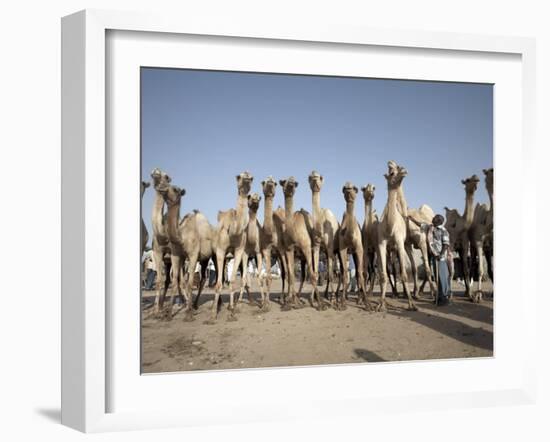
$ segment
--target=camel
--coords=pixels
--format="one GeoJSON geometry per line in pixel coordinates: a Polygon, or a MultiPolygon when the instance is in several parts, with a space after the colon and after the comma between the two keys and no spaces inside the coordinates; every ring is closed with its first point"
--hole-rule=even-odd
{"type": "MultiPolygon", "coordinates": [[[[419,209],[408,208],[402,187],[403,186],[399,186],[398,193],[398,207],[401,213],[407,220],[407,234],[405,242],[405,249],[410,263],[414,286],[412,298],[418,299],[420,290],[421,290],[418,284],[417,267],[414,257],[413,248],[420,250],[425,271],[425,279],[422,285],[422,289],[426,282],[429,282],[432,298],[435,299],[437,291],[436,285],[432,278],[432,274],[429,261],[427,235],[417,224],[408,221],[409,215],[415,219],[423,222],[427,224],[431,223],[435,215],[434,211],[426,204],[422,205],[419,209]]],[[[388,166],[390,172],[399,170],[399,166],[393,160],[389,160],[388,166]]]]}
{"type": "Polygon", "coordinates": [[[181,197],[185,194],[185,190],[173,185],[170,185],[159,191],[163,197],[167,206],[167,231],[171,250],[172,278],[170,288],[170,304],[167,310],[167,317],[171,317],[175,294],[180,292],[180,285],[184,287],[183,293],[186,299],[185,321],[193,321],[193,279],[197,261],[201,264],[203,276],[199,285],[199,292],[197,296],[197,301],[204,284],[205,279],[204,275],[208,262],[212,255],[212,249],[213,231],[207,219],[203,214],[196,210],[186,215],[180,220],[181,197]],[[186,260],[188,260],[186,273],[184,269],[186,260]],[[186,285],[184,285],[184,273],[186,277],[186,285]]]}
{"type": "Polygon", "coordinates": [[[346,203],[346,208],[340,228],[338,231],[338,253],[340,258],[341,268],[341,273],[343,277],[343,291],[339,301],[338,309],[346,309],[346,302],[347,288],[349,281],[349,276],[348,271],[349,267],[348,258],[348,252],[352,254],[355,262],[356,276],[361,295],[359,299],[365,303],[365,307],[370,310],[370,302],[367,297],[363,273],[364,269],[363,264],[364,254],[361,230],[355,216],[355,200],[359,189],[350,182],[346,182],[342,189],[346,203]]]}
{"type": "MultiPolygon", "coordinates": [[[[404,289],[408,299],[409,310],[418,310],[413,302],[411,294],[407,286],[407,273],[404,265],[406,252],[405,249],[405,243],[407,235],[407,220],[403,212],[404,207],[406,211],[406,206],[401,188],[403,179],[407,174],[406,169],[400,166],[392,167],[389,162],[389,172],[383,176],[386,178],[388,189],[388,199],[383,213],[382,218],[378,224],[378,245],[377,249],[378,257],[378,269],[381,288],[381,301],[378,307],[379,311],[386,311],[386,302],[385,297],[388,277],[386,271],[386,263],[388,246],[396,250],[400,265],[400,274],[404,289]]],[[[372,294],[373,282],[369,291],[372,294]]]]}
{"type": "Polygon", "coordinates": [[[217,280],[215,288],[215,298],[212,307],[211,318],[205,323],[210,324],[214,324],[217,318],[218,306],[222,289],[223,277],[224,261],[228,253],[234,254],[234,263],[232,273],[229,282],[230,286],[229,291],[229,305],[230,315],[229,320],[236,320],[234,298],[234,289],[233,285],[236,277],[236,273],[241,261],[245,246],[246,235],[245,231],[249,221],[249,217],[247,209],[248,203],[248,195],[250,191],[253,177],[250,173],[245,171],[236,176],[238,193],[237,208],[218,212],[218,224],[215,239],[215,253],[217,265],[217,280]]]}
{"type": "Polygon", "coordinates": [[[171,179],[168,175],[156,167],[151,173],[154,188],[156,192],[152,212],[152,221],[153,235],[152,239],[153,259],[156,269],[157,274],[156,279],[156,293],[153,314],[158,315],[163,306],[170,274],[169,270],[171,250],[166,227],[166,218],[163,212],[164,208],[164,199],[160,192],[165,189],[170,185],[171,179]]]}
{"type": "Polygon", "coordinates": [[[270,308],[270,292],[272,280],[271,271],[271,260],[274,251],[280,264],[282,278],[284,282],[286,264],[284,260],[283,231],[284,227],[285,215],[284,209],[280,208],[274,213],[273,210],[273,202],[277,183],[271,175],[266,180],[262,181],[262,189],[264,196],[264,222],[260,230],[260,248],[265,266],[265,276],[261,267],[258,263],[258,269],[260,273],[261,289],[262,298],[261,303],[261,309],[267,312],[270,308]]]}
{"type": "Polygon", "coordinates": [[[493,169],[484,169],[486,185],[490,200],[490,206],[483,204],[477,204],[474,211],[474,219],[467,233],[467,237],[470,247],[470,252],[471,266],[477,265],[477,289],[470,298],[474,302],[480,302],[483,296],[482,281],[485,275],[485,267],[483,264],[483,256],[485,255],[491,278],[492,280],[492,253],[489,251],[492,246],[493,216],[493,169]]]}
{"type": "MultiPolygon", "coordinates": [[[[149,238],[148,236],[148,232],[142,217],[141,220],[141,256],[143,256],[143,253],[149,238]]],[[[143,200],[143,196],[145,192],[146,189],[150,186],[150,182],[141,181],[141,200],[143,200]]]]}
{"type": "Polygon", "coordinates": [[[365,205],[365,213],[364,222],[362,228],[362,234],[364,257],[364,275],[367,281],[374,277],[374,267],[377,244],[377,227],[378,219],[372,206],[372,202],[375,195],[375,186],[368,184],[365,186],[361,187],[365,205]]]}
{"type": "Polygon", "coordinates": [[[445,206],[446,216],[446,222],[445,227],[449,232],[451,247],[458,251],[462,265],[466,289],[465,294],[473,301],[475,300],[471,292],[470,269],[470,265],[468,261],[468,254],[471,250],[470,245],[470,237],[469,233],[474,220],[475,211],[474,204],[474,196],[480,179],[475,174],[460,181],[465,187],[465,205],[464,212],[461,216],[456,209],[450,209],[445,206]]]}
{"type": "MultiPolygon", "coordinates": [[[[261,227],[257,218],[257,213],[261,199],[261,198],[256,192],[248,196],[249,219],[248,224],[245,230],[245,237],[246,235],[244,250],[242,256],[242,267],[241,288],[237,304],[241,301],[245,289],[246,289],[249,303],[252,304],[252,300],[249,288],[250,284],[248,272],[248,258],[251,256],[256,258],[256,261],[258,272],[260,272],[262,268],[261,237],[261,227]]],[[[260,290],[263,304],[264,297],[263,292],[263,287],[260,285],[260,290]]]]}
{"type": "Polygon", "coordinates": [[[313,229],[311,215],[303,209],[299,211],[294,212],[293,207],[293,199],[295,191],[299,184],[294,177],[289,177],[288,179],[279,181],[284,193],[285,201],[285,214],[284,245],[286,260],[288,283],[288,297],[284,300],[283,309],[288,310],[292,307],[300,303],[296,294],[294,284],[294,272],[295,252],[299,258],[304,259],[309,270],[309,275],[312,286],[312,291],[310,297],[310,302],[313,307],[315,296],[321,309],[322,302],[317,287],[317,282],[318,274],[317,269],[313,267],[312,256],[312,243],[313,229]]]}
{"type": "MultiPolygon", "coordinates": [[[[328,209],[322,209],[320,206],[320,193],[323,183],[323,176],[316,171],[312,171],[308,178],[309,183],[312,193],[312,202],[313,214],[312,218],[313,226],[313,268],[318,272],[320,251],[322,248],[327,257],[327,292],[330,285],[330,300],[332,301],[335,296],[333,274],[333,270],[336,265],[335,245],[337,242],[337,233],[339,228],[339,224],[333,213],[328,209]]],[[[322,308],[320,300],[318,307],[322,308]]]]}

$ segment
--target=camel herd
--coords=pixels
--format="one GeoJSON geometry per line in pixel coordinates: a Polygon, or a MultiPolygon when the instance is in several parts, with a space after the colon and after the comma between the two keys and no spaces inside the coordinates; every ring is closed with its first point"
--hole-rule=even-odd
{"type": "MultiPolygon", "coordinates": [[[[398,258],[400,277],[410,310],[417,310],[413,299],[418,299],[420,291],[413,249],[419,249],[425,270],[425,282],[429,283],[432,296],[436,297],[437,287],[432,277],[426,233],[407,216],[430,224],[435,212],[425,204],[418,209],[408,209],[403,190],[403,181],[408,171],[403,167],[390,160],[385,178],[387,183],[387,203],[379,220],[372,206],[376,187],[369,184],[361,188],[364,201],[365,217],[361,228],[355,215],[355,204],[359,189],[348,181],[342,188],[346,208],[342,219],[339,223],[332,211],[321,207],[320,195],[324,177],[314,170],[308,177],[312,198],[312,214],[303,209],[295,211],[292,203],[299,182],[293,177],[277,181],[271,176],[261,182],[264,204],[263,225],[257,220],[261,196],[251,192],[253,177],[248,171],[236,176],[238,194],[236,208],[219,212],[215,228],[200,211],[193,211],[180,219],[181,200],[186,191],[172,184],[169,175],[157,168],[151,174],[155,195],[152,216],[152,248],[157,273],[155,302],[153,312],[157,316],[171,318],[175,296],[183,294],[186,301],[184,320],[192,320],[205,280],[207,264],[211,258],[216,268],[215,298],[208,323],[215,323],[219,309],[225,264],[229,255],[235,259],[229,279],[229,320],[236,320],[237,305],[250,283],[246,270],[242,272],[240,294],[236,300],[235,282],[238,268],[247,269],[248,259],[255,259],[259,271],[256,275],[261,295],[260,308],[265,311],[270,309],[271,271],[272,258],[277,260],[282,271],[283,285],[280,301],[284,310],[302,306],[301,294],[306,272],[311,284],[310,303],[321,311],[330,305],[339,310],[346,308],[349,280],[349,255],[354,259],[359,292],[358,303],[368,310],[373,309],[371,300],[377,273],[382,295],[375,310],[386,310],[386,288],[388,280],[388,264],[392,256],[398,258]],[[327,286],[323,297],[317,287],[321,251],[327,259],[327,286]],[[201,264],[201,276],[197,296],[193,299],[193,276],[197,263],[201,264]],[[284,195],[285,208],[272,209],[278,183],[284,195]],[[302,264],[302,276],[298,292],[295,287],[295,261],[302,264]],[[407,284],[406,258],[410,264],[414,285],[412,293],[407,284]],[[165,303],[167,291],[171,298],[165,303]],[[263,262],[267,271],[262,272],[263,262]]],[[[462,215],[455,209],[446,209],[446,227],[450,235],[452,248],[457,251],[462,262],[467,295],[474,303],[482,300],[481,281],[485,274],[482,256],[487,261],[488,275],[492,280],[493,168],[483,170],[491,205],[477,204],[474,208],[474,194],[480,179],[475,175],[462,181],[466,192],[466,207],[462,215]],[[477,278],[477,290],[472,290],[471,277],[477,278]]],[[[142,219],[142,253],[147,243],[149,235],[142,219]]],[[[141,196],[150,185],[142,181],[141,196]]]]}

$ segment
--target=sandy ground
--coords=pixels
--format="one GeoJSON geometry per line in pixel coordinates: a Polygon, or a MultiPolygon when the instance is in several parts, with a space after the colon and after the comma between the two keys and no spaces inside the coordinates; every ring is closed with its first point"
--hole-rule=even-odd
{"type": "MultiPolygon", "coordinates": [[[[224,303],[215,325],[208,325],[203,322],[209,318],[213,289],[206,289],[201,298],[201,304],[193,322],[184,322],[180,307],[174,307],[175,317],[170,321],[150,318],[149,311],[154,292],[143,292],[142,349],[142,369],[144,373],[153,373],[177,371],[329,364],[337,363],[394,361],[492,356],[493,351],[493,301],[487,297],[479,304],[473,304],[462,296],[463,288],[457,284],[452,305],[437,308],[432,305],[427,294],[417,304],[419,312],[406,311],[407,302],[403,299],[387,298],[394,307],[389,307],[387,313],[370,313],[357,307],[353,298],[349,300],[347,311],[337,311],[330,309],[320,312],[308,306],[290,311],[282,311],[278,303],[272,303],[271,311],[264,313],[245,299],[240,308],[237,321],[228,321],[227,295],[223,296],[224,303]]],[[[272,291],[278,296],[281,281],[274,281],[272,291]]],[[[375,291],[374,302],[379,299],[375,291]]],[[[307,284],[304,293],[309,293],[307,284]]],[[[277,297],[271,294],[272,301],[277,297]]],[[[259,299],[257,291],[254,296],[259,299]]]]}

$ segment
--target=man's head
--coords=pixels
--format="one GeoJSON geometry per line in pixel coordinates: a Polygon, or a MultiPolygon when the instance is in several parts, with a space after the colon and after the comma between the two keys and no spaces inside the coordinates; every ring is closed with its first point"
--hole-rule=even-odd
{"type": "Polygon", "coordinates": [[[438,214],[434,216],[432,220],[432,224],[436,227],[443,225],[444,221],[444,217],[442,215],[438,214]]]}

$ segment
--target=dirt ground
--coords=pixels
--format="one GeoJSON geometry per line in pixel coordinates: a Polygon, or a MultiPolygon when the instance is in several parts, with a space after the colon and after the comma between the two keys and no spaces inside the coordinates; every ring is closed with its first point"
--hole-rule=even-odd
{"type": "MultiPolygon", "coordinates": [[[[175,317],[170,321],[150,318],[149,310],[154,297],[154,292],[143,292],[142,349],[142,372],[153,373],[178,371],[309,365],[456,358],[493,356],[493,302],[487,295],[481,304],[473,304],[463,297],[463,286],[453,285],[454,297],[451,305],[437,308],[430,301],[427,292],[417,304],[419,311],[406,311],[406,299],[388,297],[389,304],[387,313],[370,313],[356,306],[352,295],[346,311],[325,310],[320,312],[307,305],[303,308],[284,312],[275,301],[270,311],[263,314],[257,306],[248,304],[247,298],[241,303],[237,321],[228,321],[227,295],[223,296],[224,303],[215,325],[208,325],[203,322],[209,318],[213,289],[206,289],[201,297],[201,304],[193,322],[184,322],[181,307],[174,307],[175,317]]],[[[280,281],[274,280],[272,289],[271,301],[276,299],[280,290],[280,281]]],[[[374,301],[380,299],[375,291],[374,301]]],[[[307,284],[303,293],[309,293],[307,284]]],[[[253,296],[259,298],[257,291],[253,296]]]]}

